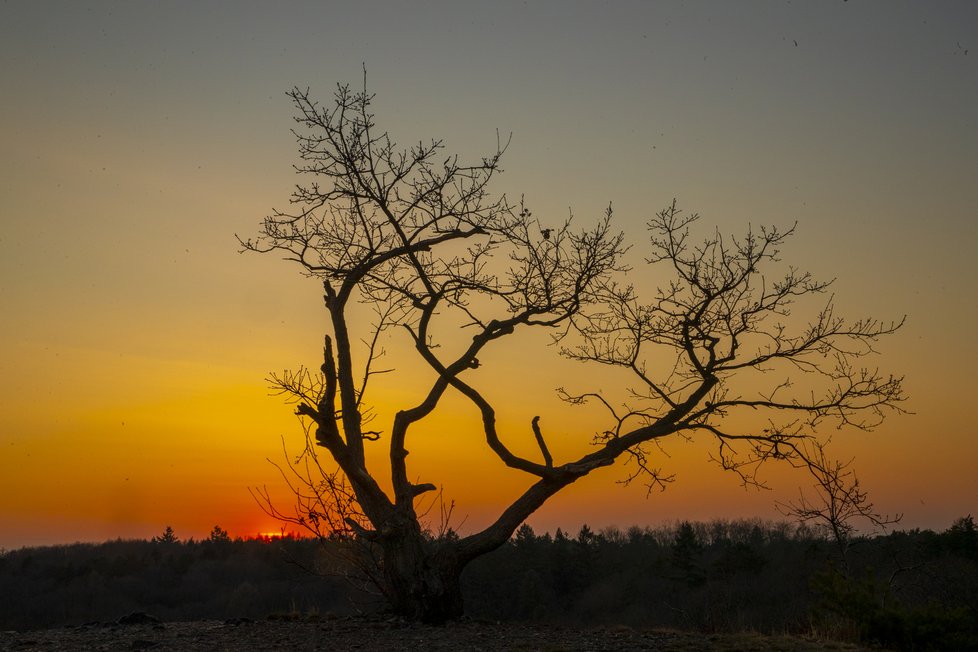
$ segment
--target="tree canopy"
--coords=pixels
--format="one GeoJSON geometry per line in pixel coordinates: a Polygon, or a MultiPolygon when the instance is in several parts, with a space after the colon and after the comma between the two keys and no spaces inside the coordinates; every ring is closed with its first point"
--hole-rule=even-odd
{"type": "Polygon", "coordinates": [[[537,218],[522,200],[517,204],[489,191],[507,145],[499,139],[491,155],[465,164],[435,139],[400,149],[374,122],[371,93],[340,84],[330,105],[317,104],[308,90],[292,89],[301,177],[288,210],[275,211],[264,220],[258,238],[242,240],[243,249],[281,255],[321,283],[328,325],[320,368],[273,374],[272,385],[292,399],[311,436],[304,483],[299,482],[294,522],[319,532],[345,530],[380,547],[382,584],[396,610],[412,618],[440,621],[461,614],[458,574],[469,561],[502,545],[531,514],[557,492],[593,471],[625,458],[633,463],[630,478],[644,478],[652,488],[668,481],[655,464],[655,444],[664,438],[704,433],[716,441],[716,461],[754,483],[758,465],[777,458],[808,466],[822,464],[809,445],[828,428],[871,429],[904,401],[901,379],[859,364],[880,337],[896,332],[902,323],[838,316],[832,302],[832,282],[780,264],[780,250],[795,228],[762,227],[731,237],[714,230],[698,240],[693,232],[701,218],[672,202],[647,220],[647,239],[636,248],[644,258],[634,268],[626,262],[627,241],[615,225],[611,207],[589,227],[579,228],[570,218],[552,223],[537,218]],[[554,459],[538,415],[527,415],[527,434],[536,442],[537,456],[519,454],[498,427],[496,408],[473,378],[483,352],[503,345],[514,332],[541,328],[551,333],[562,355],[586,365],[611,366],[627,376],[631,386],[626,396],[608,396],[594,388],[580,388],[584,375],[557,391],[568,404],[596,402],[607,410],[607,425],[597,435],[576,433],[594,444],[590,451],[573,459],[554,459]],[[475,436],[485,441],[485,453],[528,476],[523,494],[499,499],[509,503],[485,529],[428,546],[418,517],[417,497],[436,489],[436,482],[411,480],[407,443],[414,426],[431,415],[449,390],[462,395],[480,414],[481,432],[452,432],[446,443],[475,436]],[[395,328],[434,377],[419,402],[396,409],[386,427],[377,427],[365,398],[381,349],[378,342],[395,328]],[[365,445],[382,440],[389,452],[391,492],[385,492],[376,470],[368,468],[365,445]],[[367,332],[351,332],[350,309],[358,303],[370,306],[376,318],[367,332]],[[468,336],[460,350],[439,346],[440,328],[460,328],[468,336]],[[801,322],[791,312],[802,299],[823,297],[812,318],[801,322]],[[629,278],[662,280],[646,297],[629,278]],[[337,468],[324,468],[314,453],[325,448],[337,468]],[[359,340],[367,351],[359,365],[353,350],[359,340]],[[750,392],[736,380],[751,377],[750,392]]]}

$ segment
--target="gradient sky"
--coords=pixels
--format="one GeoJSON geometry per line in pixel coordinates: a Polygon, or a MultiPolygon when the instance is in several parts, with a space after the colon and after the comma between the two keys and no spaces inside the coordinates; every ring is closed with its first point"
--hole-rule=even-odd
{"type": "MultiPolygon", "coordinates": [[[[646,218],[673,200],[729,233],[751,224],[800,224],[784,258],[823,277],[838,277],[837,304],[852,316],[908,317],[906,328],[881,344],[880,367],[905,376],[913,415],[893,418],[875,432],[836,434],[833,451],[855,462],[879,510],[905,513],[903,527],[946,528],[954,518],[978,511],[978,428],[973,413],[978,313],[978,226],[978,3],[964,2],[425,2],[403,3],[37,2],[12,0],[0,4],[0,485],[0,547],[156,535],[169,523],[181,537],[204,537],[216,523],[239,535],[278,529],[259,510],[246,488],[280,483],[265,458],[281,459],[281,435],[295,446],[301,434],[288,407],[267,396],[266,373],[318,360],[324,322],[317,287],[275,258],[238,254],[234,234],[253,235],[265,213],[288,202],[296,157],[287,89],[298,84],[328,101],[336,82],[359,82],[365,64],[379,124],[405,145],[436,136],[465,157],[490,153],[499,132],[514,135],[495,191],[525,197],[537,216],[557,222],[571,209],[582,222],[596,218],[613,201],[619,226],[638,243],[646,218]]],[[[771,468],[772,492],[750,492],[709,464],[703,446],[674,443],[664,466],[679,477],[669,490],[646,499],[644,488],[618,486],[622,468],[600,470],[551,502],[529,521],[539,529],[658,523],[679,518],[779,518],[773,501],[794,496],[805,477],[771,468]]],[[[411,449],[421,479],[442,484],[464,529],[485,524],[526,481],[480,455],[474,411],[454,399],[431,429],[471,430],[457,449],[411,449]]],[[[551,391],[568,380],[593,381],[581,367],[539,362],[535,374],[499,396],[507,423],[525,423],[536,413],[556,431],[574,424],[551,391]]],[[[537,341],[525,338],[494,357],[489,382],[537,355],[537,341]]],[[[409,384],[389,386],[383,395],[393,408],[412,397],[409,384]]]]}

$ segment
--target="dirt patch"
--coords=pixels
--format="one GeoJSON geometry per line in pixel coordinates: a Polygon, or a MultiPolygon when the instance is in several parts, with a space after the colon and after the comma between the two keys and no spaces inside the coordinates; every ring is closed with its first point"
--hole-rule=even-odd
{"type": "Polygon", "coordinates": [[[856,645],[786,636],[764,636],[752,633],[713,635],[655,630],[646,631],[623,627],[592,629],[576,629],[537,625],[467,621],[441,627],[412,624],[395,619],[351,618],[313,622],[251,621],[137,622],[87,625],[37,631],[0,633],[0,650],[41,650],[54,651],[83,650],[154,650],[165,651],[233,650],[350,650],[396,652],[509,650],[530,652],[654,650],[672,652],[700,650],[741,651],[771,651],[861,650],[856,645]]]}

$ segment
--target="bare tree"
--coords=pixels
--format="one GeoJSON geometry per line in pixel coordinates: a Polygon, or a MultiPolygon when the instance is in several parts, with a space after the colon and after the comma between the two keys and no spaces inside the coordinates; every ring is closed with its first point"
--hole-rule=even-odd
{"type": "Polygon", "coordinates": [[[828,457],[823,442],[812,442],[798,459],[813,479],[814,496],[799,489],[799,498],[793,501],[777,502],[777,508],[785,515],[794,518],[802,523],[814,524],[824,529],[837,547],[844,574],[850,576],[849,553],[853,534],[857,529],[857,523],[862,522],[875,530],[884,530],[902,519],[902,514],[890,515],[879,512],[869,497],[867,490],[862,486],[852,467],[852,460],[842,462],[828,457]]]}
{"type": "MultiPolygon", "coordinates": [[[[358,536],[379,546],[383,579],[393,609],[407,618],[438,622],[462,615],[459,575],[469,561],[502,545],[525,519],[561,489],[624,456],[654,485],[668,480],[653,467],[650,445],[667,436],[706,433],[718,441],[718,461],[753,482],[756,465],[770,458],[799,457],[800,446],[823,421],[869,429],[903,398],[900,379],[853,367],[854,360],[871,352],[873,342],[900,327],[871,320],[851,322],[835,316],[830,302],[796,335],[783,324],[796,298],[825,293],[829,285],[792,269],[775,282],[765,278],[760,268],[777,261],[778,248],[793,230],[764,229],[730,241],[716,234],[693,246],[687,231],[697,216],[685,216],[674,204],[650,220],[649,264],[670,267],[675,279],[656,292],[651,303],[642,303],[635,288],[621,283],[625,238],[613,230],[611,208],[592,228],[576,230],[569,219],[557,225],[543,225],[524,207],[488,193],[506,144],[473,165],[444,154],[442,141],[423,142],[402,150],[374,126],[370,94],[339,85],[331,106],[317,104],[306,90],[292,89],[301,162],[297,170],[309,182],[296,188],[290,211],[276,211],[264,220],[259,238],[242,241],[244,250],[279,253],[322,283],[328,326],[319,373],[304,370],[272,377],[273,385],[296,400],[298,414],[309,422],[317,445],[327,450],[351,489],[362,517],[344,521],[358,536]],[[539,451],[539,460],[517,455],[498,430],[494,405],[469,380],[482,352],[520,330],[548,328],[571,359],[619,367],[635,382],[625,405],[592,391],[561,391],[570,404],[599,400],[613,418],[588,454],[566,461],[555,461],[536,415],[526,422],[539,451]],[[418,511],[418,498],[437,486],[410,480],[407,443],[411,428],[433,413],[450,388],[468,399],[479,414],[487,453],[527,475],[530,483],[485,530],[433,542],[425,535],[418,511]],[[395,412],[386,431],[374,427],[365,395],[377,368],[382,334],[393,327],[403,334],[434,377],[420,401],[395,412]],[[782,375],[767,391],[742,394],[733,389],[732,379],[760,371],[762,379],[781,371],[818,377],[823,392],[796,395],[782,375]],[[384,438],[388,449],[392,491],[386,492],[366,463],[365,446],[384,438]],[[376,317],[369,332],[359,334],[367,353],[357,365],[349,315],[357,302],[373,307],[376,317]],[[728,415],[739,411],[785,415],[785,419],[741,432],[724,428],[728,415]],[[471,334],[459,352],[438,344],[446,328],[457,334],[460,325],[471,334]]],[[[321,509],[300,499],[298,519],[309,519],[321,509]]]]}

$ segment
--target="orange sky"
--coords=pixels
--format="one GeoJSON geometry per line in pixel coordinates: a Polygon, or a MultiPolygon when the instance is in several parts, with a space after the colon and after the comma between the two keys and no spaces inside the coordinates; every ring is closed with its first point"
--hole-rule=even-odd
{"type": "MultiPolygon", "coordinates": [[[[180,537],[205,536],[216,523],[240,536],[279,528],[256,507],[247,487],[280,485],[268,458],[280,460],[280,436],[297,443],[301,433],[288,407],[268,395],[263,379],[269,371],[317,363],[324,324],[317,288],[282,261],[238,254],[234,234],[251,235],[270,208],[284,206],[294,181],[289,86],[310,85],[327,101],[335,81],[357,81],[366,64],[380,124],[405,143],[443,136],[450,151],[477,157],[494,148],[497,130],[514,135],[495,191],[526,196],[536,216],[556,222],[571,208],[581,222],[594,220],[612,200],[619,226],[639,243],[646,218],[673,200],[729,233],[748,224],[800,224],[784,258],[823,277],[838,277],[837,304],[852,316],[909,317],[905,329],[882,343],[881,367],[906,376],[912,416],[893,418],[872,434],[837,434],[835,453],[855,457],[860,476],[882,511],[905,513],[905,527],[946,528],[955,517],[978,511],[978,431],[969,413],[978,348],[972,332],[978,319],[975,208],[978,204],[978,75],[977,10],[971,3],[655,3],[570,4],[556,3],[436,3],[323,8],[316,3],[219,11],[220,5],[117,3],[13,3],[0,6],[0,118],[4,140],[0,162],[0,547],[153,535],[172,525],[180,537]]],[[[804,478],[771,468],[772,492],[746,492],[707,462],[704,447],[673,442],[664,465],[679,478],[667,492],[646,499],[643,487],[618,487],[623,468],[602,469],[552,501],[529,522],[537,528],[649,524],[680,518],[778,517],[773,501],[793,496],[804,478]]],[[[412,469],[456,500],[464,529],[486,523],[525,482],[482,453],[474,411],[455,399],[411,448],[412,469]],[[462,433],[457,444],[430,443],[443,428],[462,433]]],[[[580,446],[597,426],[554,400],[554,386],[594,382],[588,370],[560,361],[530,338],[512,343],[478,373],[498,386],[505,437],[530,443],[529,419],[539,413],[552,440],[580,446]]],[[[395,410],[411,395],[411,367],[375,398],[395,410]]]]}

